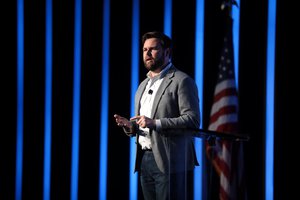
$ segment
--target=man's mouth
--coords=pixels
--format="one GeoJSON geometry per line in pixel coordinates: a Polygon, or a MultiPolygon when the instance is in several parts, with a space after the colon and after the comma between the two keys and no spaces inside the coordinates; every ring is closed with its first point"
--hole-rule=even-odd
{"type": "Polygon", "coordinates": [[[146,62],[153,61],[153,59],[152,58],[148,58],[147,60],[146,58],[146,62]]]}

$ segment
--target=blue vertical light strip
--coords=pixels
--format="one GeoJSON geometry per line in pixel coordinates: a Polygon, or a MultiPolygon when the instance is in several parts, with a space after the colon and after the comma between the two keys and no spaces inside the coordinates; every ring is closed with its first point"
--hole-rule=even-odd
{"type": "Polygon", "coordinates": [[[172,0],[165,0],[164,3],[165,3],[164,6],[164,33],[170,37],[171,39],[172,35],[172,0]]]}
{"type": "Polygon", "coordinates": [[[74,31],[74,80],[73,87],[73,110],[72,133],[72,140],[71,175],[70,200],[77,200],[78,196],[78,180],[79,158],[79,150],[80,128],[80,103],[81,69],[81,32],[82,18],[82,14],[81,7],[82,9],[82,4],[81,0],[75,0],[75,8],[74,31]]]}
{"type": "Polygon", "coordinates": [[[46,26],[45,35],[46,33],[45,40],[45,69],[46,67],[45,74],[45,109],[44,142],[44,170],[43,191],[43,200],[50,200],[51,172],[51,140],[52,136],[51,135],[52,113],[52,0],[46,0],[46,26]]]}
{"type": "Polygon", "coordinates": [[[110,31],[110,0],[104,0],[103,9],[103,27],[102,50],[102,77],[101,100],[101,112],[100,142],[99,175],[99,200],[106,199],[107,181],[107,152],[108,130],[108,119],[109,97],[109,55],[110,47],[109,49],[110,31]]]}
{"type": "Polygon", "coordinates": [[[236,81],[236,86],[238,92],[238,86],[239,68],[239,36],[240,18],[240,8],[239,10],[240,4],[240,0],[236,0],[236,2],[239,7],[235,6],[232,6],[232,10],[233,26],[233,42],[234,60],[234,65],[236,81]]]}
{"type": "Polygon", "coordinates": [[[15,192],[15,200],[22,200],[22,184],[23,162],[23,125],[24,103],[24,0],[18,0],[17,3],[17,125],[16,129],[17,133],[16,138],[16,159],[15,192]]]}
{"type": "MultiPolygon", "coordinates": [[[[139,0],[133,0],[132,9],[132,36],[131,40],[132,44],[131,57],[131,84],[130,103],[131,101],[130,110],[130,115],[133,116],[135,115],[134,109],[135,107],[134,101],[135,99],[135,91],[137,90],[139,81],[139,54],[141,50],[139,50],[140,32],[139,33],[140,25],[140,4],[139,0]]],[[[137,200],[138,188],[138,177],[137,173],[134,173],[135,155],[136,149],[135,138],[131,137],[133,138],[130,138],[130,150],[129,173],[129,188],[129,199],[132,200],[137,200]]]]}
{"type": "Polygon", "coordinates": [[[276,0],[269,0],[268,9],[268,18],[267,47],[266,80],[266,139],[266,148],[265,157],[266,161],[265,166],[265,200],[273,200],[274,184],[274,95],[275,73],[275,51],[276,29],[276,0]]]}
{"type": "MultiPolygon", "coordinates": [[[[203,92],[203,84],[204,62],[204,13],[204,0],[196,0],[196,14],[195,27],[196,25],[195,32],[195,80],[198,87],[198,92],[200,101],[199,105],[201,114],[201,123],[200,128],[202,128],[203,110],[203,99],[204,101],[203,92]]],[[[194,178],[194,200],[206,199],[203,190],[206,184],[202,184],[204,179],[203,174],[204,164],[200,164],[200,167],[195,167],[194,178]]],[[[205,163],[203,155],[203,140],[200,138],[195,138],[195,146],[198,158],[201,163],[205,163]]]]}

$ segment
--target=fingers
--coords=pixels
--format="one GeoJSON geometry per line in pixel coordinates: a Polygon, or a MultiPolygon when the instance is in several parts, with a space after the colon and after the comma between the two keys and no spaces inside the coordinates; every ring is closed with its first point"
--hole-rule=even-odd
{"type": "Polygon", "coordinates": [[[146,123],[145,122],[145,118],[147,117],[143,116],[135,116],[131,118],[129,118],[131,119],[129,120],[136,121],[137,124],[143,128],[145,127],[146,123]],[[144,122],[144,127],[143,125],[144,122]]]}
{"type": "Polygon", "coordinates": [[[116,114],[114,114],[114,119],[115,117],[116,122],[122,117],[116,114]]]}
{"type": "Polygon", "coordinates": [[[145,116],[141,116],[137,115],[139,116],[135,116],[131,118],[129,119],[131,120],[138,120],[142,117],[143,117],[145,116]]]}
{"type": "Polygon", "coordinates": [[[136,122],[140,127],[145,128],[148,126],[148,122],[150,119],[143,115],[144,116],[135,116],[129,119],[132,120],[136,120],[136,122]]]}
{"type": "MultiPolygon", "coordinates": [[[[137,125],[138,125],[143,128],[147,128],[145,127],[151,128],[152,126],[152,122],[153,120],[149,118],[148,118],[145,116],[144,115],[142,116],[137,115],[137,116],[132,117],[131,116],[130,121],[135,121],[137,125]]],[[[116,120],[117,125],[120,126],[129,126],[128,121],[127,119],[116,114],[114,116],[116,120]]]]}
{"type": "Polygon", "coordinates": [[[126,126],[127,125],[127,121],[129,121],[125,118],[120,116],[121,115],[114,114],[115,120],[118,126],[126,126]]]}

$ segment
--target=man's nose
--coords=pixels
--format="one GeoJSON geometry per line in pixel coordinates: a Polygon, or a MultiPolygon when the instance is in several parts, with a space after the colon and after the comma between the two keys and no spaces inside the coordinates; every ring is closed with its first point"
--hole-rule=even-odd
{"type": "Polygon", "coordinates": [[[152,51],[150,50],[148,50],[147,53],[148,56],[151,56],[152,55],[152,51]]]}

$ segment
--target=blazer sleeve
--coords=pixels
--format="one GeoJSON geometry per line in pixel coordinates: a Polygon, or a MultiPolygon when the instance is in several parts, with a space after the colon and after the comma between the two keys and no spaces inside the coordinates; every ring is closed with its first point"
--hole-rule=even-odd
{"type": "Polygon", "coordinates": [[[182,129],[195,129],[199,128],[200,124],[200,116],[199,103],[198,90],[195,82],[192,78],[188,76],[184,76],[184,77],[176,81],[176,87],[171,87],[176,89],[172,92],[176,93],[176,98],[173,99],[178,106],[179,107],[173,109],[176,116],[172,116],[170,117],[166,116],[160,119],[161,121],[161,126],[162,130],[165,129],[173,129],[173,130],[177,128],[182,129]]]}

